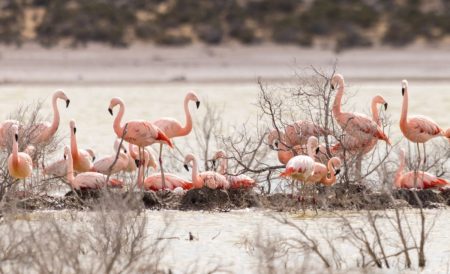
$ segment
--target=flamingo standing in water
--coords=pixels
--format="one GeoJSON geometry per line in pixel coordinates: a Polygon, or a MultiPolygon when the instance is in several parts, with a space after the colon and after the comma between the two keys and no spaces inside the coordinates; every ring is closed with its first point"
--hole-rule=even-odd
{"type": "Polygon", "coordinates": [[[73,163],[71,150],[67,145],[64,149],[64,157],[67,162],[67,179],[73,189],[78,190],[91,190],[100,189],[106,187],[106,186],[116,188],[123,188],[123,182],[109,177],[108,183],[107,180],[107,176],[103,174],[95,172],[87,172],[79,173],[76,177],[74,176],[73,163]]]}
{"type": "Polygon", "coordinates": [[[31,176],[32,172],[33,165],[31,157],[27,153],[23,152],[19,152],[18,143],[19,138],[18,129],[18,125],[14,124],[11,127],[13,134],[13,143],[12,152],[8,158],[8,169],[9,173],[13,178],[20,179],[24,179],[31,176]]]}
{"type": "Polygon", "coordinates": [[[63,91],[59,90],[54,93],[52,98],[53,118],[52,123],[48,122],[43,122],[35,125],[33,129],[32,136],[30,142],[34,144],[46,143],[54,136],[59,126],[60,119],[60,115],[57,104],[57,100],[60,99],[66,102],[66,109],[70,103],[69,99],[63,91]]]}
{"type": "MultiPolygon", "coordinates": [[[[129,143],[136,145],[139,149],[139,155],[142,155],[144,147],[148,146],[154,143],[164,143],[172,147],[174,147],[172,143],[165,133],[160,130],[155,124],[147,121],[139,120],[134,120],[126,122],[126,134],[125,131],[125,125],[121,127],[121,123],[125,110],[125,105],[121,98],[116,97],[110,100],[110,104],[108,110],[111,115],[113,115],[113,108],[117,105],[119,105],[119,110],[118,114],[114,120],[113,128],[118,138],[122,138],[129,143]]],[[[141,168],[141,165],[138,167],[141,168]]]]}
{"type": "Polygon", "coordinates": [[[431,139],[440,136],[447,137],[443,129],[438,126],[438,124],[431,119],[425,116],[408,116],[408,84],[407,80],[402,80],[402,97],[403,95],[402,111],[400,119],[400,128],[404,136],[410,141],[417,144],[418,156],[418,162],[420,167],[421,158],[420,153],[419,143],[423,143],[424,159],[424,163],[426,163],[426,154],[425,143],[431,139]]]}
{"type": "Polygon", "coordinates": [[[128,158],[126,149],[120,146],[120,140],[116,139],[114,145],[114,155],[106,156],[94,162],[93,167],[91,171],[98,172],[106,175],[111,174],[115,174],[126,169],[127,168],[129,159],[128,158]],[[119,153],[117,160],[116,159],[116,154],[119,153]],[[113,167],[114,160],[116,161],[113,167]]]}
{"type": "Polygon", "coordinates": [[[228,159],[226,154],[224,150],[220,150],[215,153],[215,154],[212,160],[213,162],[213,166],[215,166],[216,161],[220,159],[221,160],[220,165],[219,173],[225,176],[228,181],[229,181],[231,190],[232,189],[247,188],[251,188],[255,186],[255,181],[251,178],[248,176],[243,174],[239,175],[227,175],[228,163],[228,159]]]}
{"type": "Polygon", "coordinates": [[[83,149],[78,149],[77,139],[76,138],[76,134],[77,130],[75,120],[71,119],[69,124],[70,124],[71,133],[70,135],[71,149],[71,153],[73,160],[73,168],[78,172],[85,172],[90,171],[93,167],[93,163],[92,158],[96,159],[94,158],[96,157],[91,155],[91,153],[93,153],[83,149]]]}
{"type": "Polygon", "coordinates": [[[194,188],[201,188],[205,186],[212,189],[230,189],[230,184],[226,178],[222,174],[212,171],[198,172],[198,165],[196,157],[192,154],[186,154],[184,162],[184,168],[189,172],[189,165],[192,161],[192,182],[194,188]]]}
{"type": "MultiPolygon", "coordinates": [[[[191,101],[195,102],[198,110],[200,103],[197,95],[192,91],[191,91],[186,94],[184,101],[184,110],[186,118],[186,123],[183,127],[180,122],[172,118],[162,118],[152,122],[165,133],[169,138],[180,137],[188,135],[192,129],[192,119],[188,104],[190,100],[191,101]]],[[[165,181],[163,165],[162,160],[162,144],[160,145],[159,160],[162,180],[164,185],[165,181]]]]}
{"type": "Polygon", "coordinates": [[[397,171],[395,177],[394,183],[397,188],[407,188],[407,189],[411,188],[426,189],[431,188],[450,187],[450,182],[444,179],[436,177],[436,176],[424,171],[411,171],[404,174],[405,162],[405,152],[402,148],[399,152],[399,157],[400,163],[397,171]]]}
{"type": "Polygon", "coordinates": [[[332,112],[336,120],[340,126],[346,133],[355,137],[359,139],[364,143],[368,143],[374,138],[382,140],[390,144],[390,140],[385,134],[380,126],[376,122],[372,120],[364,114],[345,112],[341,112],[341,103],[344,92],[344,80],[343,76],[339,74],[335,74],[331,81],[331,85],[333,89],[337,87],[338,89],[333,106],[332,112]]]}
{"type": "MultiPolygon", "coordinates": [[[[191,189],[193,186],[192,182],[188,181],[177,176],[173,174],[167,173],[165,175],[165,183],[164,187],[162,183],[162,178],[161,174],[153,174],[148,177],[143,181],[143,169],[140,169],[141,174],[139,174],[138,179],[138,187],[145,190],[159,191],[160,190],[174,190],[178,188],[185,190],[191,189]]],[[[140,161],[140,164],[144,165],[148,165],[150,158],[150,154],[145,154],[143,161],[140,161]]]]}

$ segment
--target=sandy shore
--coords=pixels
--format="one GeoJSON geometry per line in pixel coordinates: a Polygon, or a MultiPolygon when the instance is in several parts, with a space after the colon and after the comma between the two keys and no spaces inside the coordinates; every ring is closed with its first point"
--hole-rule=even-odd
{"type": "Polygon", "coordinates": [[[126,49],[115,49],[99,45],[91,45],[86,48],[74,49],[60,47],[49,49],[30,44],[20,48],[0,46],[0,82],[4,84],[47,84],[52,83],[81,84],[122,84],[185,81],[190,82],[254,82],[258,76],[265,79],[284,80],[291,78],[296,70],[301,72],[313,65],[319,68],[330,69],[336,60],[338,64],[338,70],[345,75],[347,79],[355,81],[388,80],[397,80],[403,78],[431,81],[450,81],[450,48],[427,48],[416,46],[403,49],[384,48],[353,50],[337,54],[329,50],[307,49],[291,46],[264,45],[248,47],[237,45],[214,47],[195,45],[179,48],[167,47],[163,48],[150,45],[135,45],[126,49]]]}

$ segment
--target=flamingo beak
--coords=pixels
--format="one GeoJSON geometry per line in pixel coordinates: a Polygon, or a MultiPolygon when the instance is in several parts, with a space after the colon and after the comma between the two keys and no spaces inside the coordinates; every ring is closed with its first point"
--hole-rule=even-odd
{"type": "Polygon", "coordinates": [[[18,141],[18,134],[15,134],[15,139],[17,143],[18,141]]]}
{"type": "Polygon", "coordinates": [[[404,96],[405,88],[402,88],[402,96],[404,96]]]}
{"type": "Polygon", "coordinates": [[[113,115],[113,112],[111,108],[108,108],[108,112],[112,115],[113,115]]]}
{"type": "Polygon", "coordinates": [[[156,138],[156,140],[162,141],[163,142],[170,146],[172,148],[173,148],[173,144],[170,140],[162,131],[158,130],[158,134],[156,138]]]}
{"type": "Polygon", "coordinates": [[[67,158],[67,157],[64,153],[63,157],[64,155],[64,160],[68,159],[67,158]]]}
{"type": "Polygon", "coordinates": [[[138,168],[140,165],[140,160],[139,159],[135,159],[135,163],[138,168]]]}
{"type": "Polygon", "coordinates": [[[216,162],[216,160],[215,159],[211,160],[212,162],[213,168],[215,168],[216,162]]]}
{"type": "Polygon", "coordinates": [[[387,101],[385,104],[384,102],[384,107],[386,111],[388,107],[388,105],[387,101]]]}
{"type": "Polygon", "coordinates": [[[187,164],[184,164],[184,168],[188,171],[189,171],[189,168],[187,164]]]}
{"type": "Polygon", "coordinates": [[[334,90],[335,88],[333,84],[331,84],[331,89],[334,90]]]}
{"type": "Polygon", "coordinates": [[[196,101],[196,104],[197,110],[200,106],[200,101],[196,101]]]}
{"type": "Polygon", "coordinates": [[[339,172],[342,170],[338,169],[336,170],[335,171],[335,176],[341,173],[339,172]]]}
{"type": "Polygon", "coordinates": [[[320,151],[320,147],[317,147],[315,151],[315,152],[317,155],[320,151]]]}
{"type": "Polygon", "coordinates": [[[73,129],[74,134],[76,134],[76,130],[77,131],[75,126],[73,129]]]}
{"type": "Polygon", "coordinates": [[[70,101],[68,98],[66,101],[66,108],[68,108],[70,103],[70,101]]]}

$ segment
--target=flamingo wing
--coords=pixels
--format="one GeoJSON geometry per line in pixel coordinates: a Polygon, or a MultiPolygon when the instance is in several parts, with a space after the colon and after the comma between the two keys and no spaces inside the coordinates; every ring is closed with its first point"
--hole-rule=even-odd
{"type": "MultiPolygon", "coordinates": [[[[96,161],[93,165],[93,171],[98,172],[103,174],[107,174],[109,169],[111,165],[114,161],[114,157],[110,156],[107,156],[96,161]]],[[[114,170],[114,167],[111,171],[112,174],[114,170]]]]}
{"type": "Polygon", "coordinates": [[[412,130],[413,130],[415,134],[420,135],[425,135],[434,136],[441,135],[443,131],[438,125],[438,124],[431,119],[425,116],[413,116],[408,119],[408,127],[412,130]]]}
{"type": "Polygon", "coordinates": [[[48,166],[43,169],[45,175],[52,175],[58,177],[62,177],[66,175],[67,173],[67,162],[65,159],[61,159],[57,161],[48,166]]]}
{"type": "Polygon", "coordinates": [[[182,126],[180,122],[175,119],[167,117],[168,118],[162,118],[157,120],[152,123],[167,135],[166,136],[170,138],[176,137],[180,134],[179,133],[183,126],[182,126]]]}
{"type": "Polygon", "coordinates": [[[103,174],[95,172],[85,172],[79,174],[75,177],[75,181],[78,186],[82,189],[98,189],[103,188],[106,184],[105,185],[106,180],[106,176],[103,174]]]}

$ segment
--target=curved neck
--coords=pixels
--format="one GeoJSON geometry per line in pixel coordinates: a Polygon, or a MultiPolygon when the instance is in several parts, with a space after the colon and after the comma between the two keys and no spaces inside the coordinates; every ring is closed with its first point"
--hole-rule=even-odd
{"type": "Polygon", "coordinates": [[[192,129],[192,119],[188,104],[189,103],[189,99],[186,97],[184,101],[184,107],[186,122],[185,126],[181,129],[179,137],[180,136],[184,136],[190,133],[192,129]]]}
{"type": "Polygon", "coordinates": [[[123,127],[121,127],[121,121],[123,117],[125,109],[124,103],[123,102],[119,102],[119,111],[114,121],[113,127],[117,137],[122,138],[123,132],[123,127]]]}
{"type": "Polygon", "coordinates": [[[71,134],[70,138],[71,146],[71,153],[73,157],[77,157],[79,156],[78,151],[77,142],[75,132],[74,134],[72,127],[71,130],[71,134]]]}
{"type": "Polygon", "coordinates": [[[381,126],[381,122],[379,118],[379,112],[377,108],[377,103],[375,99],[373,100],[372,101],[371,108],[373,119],[373,121],[377,123],[378,126],[381,126]]]}
{"type": "Polygon", "coordinates": [[[328,177],[328,173],[322,181],[322,183],[328,186],[332,185],[336,180],[336,178],[333,166],[332,165],[331,158],[328,162],[327,167],[328,172],[330,173],[330,177],[328,177]]]}
{"type": "Polygon", "coordinates": [[[192,160],[193,165],[192,170],[192,182],[195,188],[202,188],[203,186],[203,182],[200,177],[199,174],[197,160],[198,159],[194,158],[192,160]]]}
{"type": "Polygon", "coordinates": [[[339,87],[333,104],[332,111],[335,116],[339,115],[341,112],[341,103],[344,92],[344,81],[341,80],[339,83],[339,87]]]}
{"type": "Polygon", "coordinates": [[[48,136],[53,136],[56,132],[58,128],[60,121],[60,116],[57,104],[57,101],[58,97],[54,96],[52,99],[53,117],[53,121],[50,128],[49,127],[48,136]]]}
{"type": "Polygon", "coordinates": [[[400,163],[395,175],[395,183],[396,187],[401,187],[401,183],[400,180],[403,174],[403,172],[405,165],[405,157],[403,153],[401,153],[400,156],[400,163]]]}
{"type": "Polygon", "coordinates": [[[228,160],[226,157],[226,156],[221,158],[221,162],[220,166],[219,173],[224,175],[225,174],[227,173],[228,165],[228,160]]]}
{"type": "Polygon", "coordinates": [[[66,158],[67,164],[67,179],[72,186],[73,188],[77,188],[79,186],[75,185],[74,175],[73,166],[73,162],[71,153],[70,152],[68,156],[67,154],[67,160],[66,158]]]}
{"type": "Polygon", "coordinates": [[[402,130],[406,129],[407,125],[408,104],[408,87],[405,87],[405,90],[403,96],[402,110],[400,120],[400,127],[402,130]]]}
{"type": "Polygon", "coordinates": [[[128,150],[130,154],[130,156],[134,159],[138,159],[138,155],[134,149],[136,147],[133,144],[129,143],[129,147],[128,150]]]}
{"type": "Polygon", "coordinates": [[[18,164],[19,160],[18,155],[18,143],[15,138],[14,136],[13,144],[12,155],[13,153],[12,159],[14,164],[18,164]]]}
{"type": "Polygon", "coordinates": [[[310,158],[315,159],[315,152],[313,148],[312,148],[310,143],[308,141],[307,146],[307,153],[310,158]]]}

